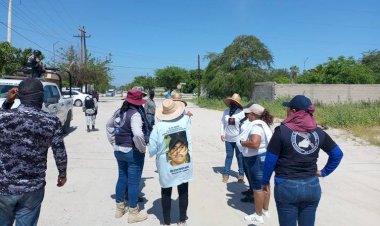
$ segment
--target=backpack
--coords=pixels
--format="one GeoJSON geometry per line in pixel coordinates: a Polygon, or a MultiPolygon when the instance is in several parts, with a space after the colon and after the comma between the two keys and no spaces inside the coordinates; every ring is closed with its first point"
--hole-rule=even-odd
{"type": "Polygon", "coordinates": [[[93,99],[91,98],[92,99],[86,98],[85,101],[85,108],[87,109],[91,109],[95,108],[95,104],[93,99]]]}

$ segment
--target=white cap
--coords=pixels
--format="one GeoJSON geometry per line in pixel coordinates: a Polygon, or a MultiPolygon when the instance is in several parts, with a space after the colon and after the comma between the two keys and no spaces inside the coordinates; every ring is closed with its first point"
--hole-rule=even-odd
{"type": "Polygon", "coordinates": [[[264,107],[258,104],[252,104],[249,108],[245,108],[243,109],[244,113],[251,113],[251,112],[257,115],[262,115],[265,109],[264,107]]]}

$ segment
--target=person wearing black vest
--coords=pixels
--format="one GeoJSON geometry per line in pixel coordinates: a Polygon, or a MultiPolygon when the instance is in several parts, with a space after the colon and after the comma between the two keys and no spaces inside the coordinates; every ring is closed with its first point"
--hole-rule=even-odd
{"type": "Polygon", "coordinates": [[[275,182],[274,193],[280,226],[296,226],[298,221],[298,226],[314,226],[316,212],[321,196],[321,188],[319,182],[319,177],[326,177],[337,168],[343,156],[343,153],[340,148],[325,131],[318,127],[313,116],[315,109],[309,98],[302,95],[297,95],[289,102],[284,102],[283,106],[287,107],[287,118],[276,128],[267,148],[262,183],[263,192],[270,192],[269,183],[273,171],[275,171],[274,184],[275,182]],[[320,148],[329,155],[326,165],[320,170],[318,170],[317,164],[320,148]]]}
{"type": "Polygon", "coordinates": [[[97,112],[98,104],[97,106],[96,98],[90,97],[92,96],[87,96],[85,99],[83,107],[83,110],[85,113],[87,128],[87,132],[90,132],[90,127],[92,127],[92,130],[95,130],[95,123],[97,112]]]}
{"type": "Polygon", "coordinates": [[[118,180],[116,186],[116,210],[115,217],[118,218],[122,217],[126,211],[124,200],[126,199],[125,192],[128,188],[128,195],[127,199],[129,204],[129,209],[128,222],[133,223],[143,221],[147,219],[147,214],[139,211],[138,203],[139,186],[143,169],[146,146],[149,140],[149,125],[146,118],[145,112],[142,105],[147,101],[143,99],[143,93],[137,89],[128,90],[127,96],[121,108],[117,110],[108,122],[106,126],[107,130],[107,136],[114,149],[114,154],[118,164],[118,180]]]}

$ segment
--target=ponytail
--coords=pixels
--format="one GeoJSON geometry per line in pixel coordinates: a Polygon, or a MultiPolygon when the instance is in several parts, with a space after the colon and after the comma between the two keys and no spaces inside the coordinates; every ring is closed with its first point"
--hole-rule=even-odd
{"type": "Polygon", "coordinates": [[[274,117],[265,109],[263,113],[260,117],[260,119],[268,124],[268,126],[273,125],[273,119],[274,117]]]}

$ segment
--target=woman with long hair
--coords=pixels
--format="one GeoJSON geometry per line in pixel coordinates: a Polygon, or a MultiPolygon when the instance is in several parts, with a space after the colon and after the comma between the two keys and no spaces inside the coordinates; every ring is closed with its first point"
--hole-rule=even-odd
{"type": "Polygon", "coordinates": [[[125,200],[126,200],[125,193],[128,188],[128,196],[127,198],[129,205],[128,223],[132,223],[139,222],[147,219],[147,214],[140,211],[137,202],[138,202],[139,186],[143,170],[146,147],[149,140],[149,125],[146,119],[145,112],[142,105],[147,101],[143,99],[143,93],[139,90],[133,89],[128,91],[127,96],[120,109],[118,109],[107,123],[107,135],[110,142],[114,149],[114,153],[118,166],[118,178],[116,186],[116,208],[115,217],[118,218],[122,217],[126,213],[125,200]]]}
{"type": "Polygon", "coordinates": [[[244,157],[244,163],[247,170],[250,186],[253,191],[255,211],[252,215],[245,216],[245,220],[253,221],[255,223],[264,223],[264,219],[263,216],[268,216],[269,214],[268,210],[269,206],[270,194],[263,192],[261,185],[263,174],[263,170],[267,148],[269,142],[271,138],[272,134],[270,127],[273,123],[273,116],[262,106],[258,104],[253,104],[243,110],[249,120],[249,124],[245,127],[246,137],[240,140],[240,145],[243,146],[239,149],[244,157]]]}

